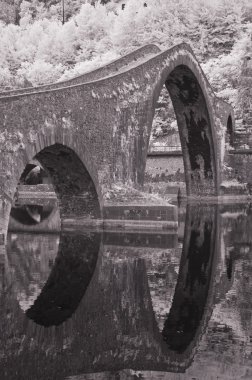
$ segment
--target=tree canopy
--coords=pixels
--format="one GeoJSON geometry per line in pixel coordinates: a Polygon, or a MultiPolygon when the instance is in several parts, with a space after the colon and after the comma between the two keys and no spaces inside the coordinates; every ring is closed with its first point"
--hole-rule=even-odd
{"type": "Polygon", "coordinates": [[[0,85],[2,89],[32,85],[38,85],[66,79],[102,65],[145,44],[154,43],[165,49],[183,41],[191,45],[197,57],[202,63],[208,77],[218,94],[231,102],[235,103],[238,82],[243,58],[251,42],[252,19],[249,15],[248,9],[252,10],[250,0],[242,0],[238,2],[234,0],[170,0],[166,1],[158,0],[137,1],[133,0],[118,1],[114,0],[108,1],[64,0],[66,22],[62,24],[62,2],[55,0],[33,0],[29,1],[23,0],[20,6],[20,16],[19,25],[0,23],[0,44],[1,48],[0,65],[0,85]]]}

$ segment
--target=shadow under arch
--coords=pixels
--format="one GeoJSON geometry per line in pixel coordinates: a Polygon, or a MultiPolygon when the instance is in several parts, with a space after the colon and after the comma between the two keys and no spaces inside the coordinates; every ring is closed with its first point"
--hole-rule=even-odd
{"type": "Polygon", "coordinates": [[[35,155],[34,159],[40,162],[42,166],[48,173],[52,181],[57,196],[59,201],[60,217],[80,216],[90,218],[99,218],[101,214],[99,199],[94,182],[89,172],[77,154],[70,148],[64,145],[56,143],[43,149],[35,155]]]}
{"type": "MultiPolygon", "coordinates": [[[[58,252],[49,276],[42,290],[33,304],[25,313],[28,318],[32,320],[37,324],[45,327],[54,326],[58,326],[71,317],[77,308],[89,285],[94,273],[100,249],[101,237],[101,233],[81,233],[77,234],[62,232],[60,238],[58,252]]],[[[36,235],[33,236],[36,240],[36,235]]]]}
{"type": "Polygon", "coordinates": [[[210,104],[207,98],[208,96],[204,90],[200,78],[200,70],[198,67],[193,70],[185,64],[180,64],[171,71],[169,67],[164,69],[154,91],[153,100],[156,105],[163,85],[165,85],[169,93],[175,113],[179,131],[185,171],[185,177],[187,192],[187,196],[196,195],[216,195],[218,191],[218,172],[215,148],[214,143],[213,122],[209,111],[210,104]]]}
{"type": "Polygon", "coordinates": [[[233,144],[233,143],[234,135],[233,137],[234,132],[233,123],[231,115],[229,115],[227,121],[227,134],[231,147],[233,144]]]}

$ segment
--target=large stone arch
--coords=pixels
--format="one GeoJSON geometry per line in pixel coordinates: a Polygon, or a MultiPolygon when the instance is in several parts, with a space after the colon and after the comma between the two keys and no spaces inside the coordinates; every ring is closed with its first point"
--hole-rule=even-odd
{"type": "Polygon", "coordinates": [[[165,84],[171,98],[177,121],[181,144],[185,171],[185,177],[188,196],[207,195],[217,195],[220,181],[219,175],[218,158],[218,147],[215,127],[214,112],[211,95],[204,76],[199,66],[188,53],[184,55],[180,55],[167,65],[161,69],[160,76],[154,86],[153,95],[152,118],[154,117],[155,107],[162,89],[165,84]]]}

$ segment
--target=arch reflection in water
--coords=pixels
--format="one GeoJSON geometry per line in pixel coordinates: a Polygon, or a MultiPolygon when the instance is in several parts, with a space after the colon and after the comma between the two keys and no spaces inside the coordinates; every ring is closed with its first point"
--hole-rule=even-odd
{"type": "Polygon", "coordinates": [[[214,268],[213,267],[218,239],[217,236],[218,226],[216,206],[207,207],[194,205],[192,206],[187,206],[187,212],[183,248],[178,279],[171,309],[165,322],[162,334],[165,341],[169,349],[180,353],[184,352],[196,337],[201,324],[205,322],[204,320],[209,314],[209,305],[207,304],[208,296],[213,279],[214,268]]]}
{"type": "Polygon", "coordinates": [[[50,217],[53,212],[55,207],[54,204],[53,205],[49,205],[45,206],[41,205],[31,205],[13,206],[10,214],[13,219],[21,224],[30,226],[32,225],[36,225],[39,223],[41,223],[50,217]]]}
{"type": "MultiPolygon", "coordinates": [[[[3,344],[7,344],[8,337],[13,329],[20,340],[18,344],[19,358],[12,365],[17,351],[17,344],[13,345],[13,351],[9,349],[2,371],[0,365],[0,377],[15,380],[15,373],[23,373],[25,378],[34,378],[42,380],[46,378],[61,379],[69,376],[106,371],[117,371],[127,368],[138,370],[184,372],[191,363],[211,313],[213,302],[216,258],[218,251],[218,220],[216,207],[194,207],[187,210],[183,252],[181,259],[177,283],[170,312],[166,319],[164,331],[159,330],[153,310],[150,282],[148,282],[148,259],[146,252],[154,252],[158,247],[147,239],[137,239],[137,244],[131,239],[111,241],[110,237],[104,236],[99,258],[92,281],[80,290],[83,271],[90,277],[95,264],[95,250],[99,250],[99,235],[91,234],[76,244],[76,235],[66,234],[65,244],[62,244],[46,284],[27,311],[28,320],[19,308],[13,312],[12,321],[3,316],[5,329],[8,333],[0,339],[3,344]],[[197,313],[189,311],[183,305],[192,302],[197,308],[197,313]],[[184,322],[193,318],[193,322],[190,326],[191,334],[188,330],[189,323],[184,322]],[[202,259],[197,260],[196,252],[202,259]],[[58,325],[63,324],[55,329],[53,325],[58,325]],[[21,338],[25,330],[25,339],[21,338]],[[82,249],[85,243],[87,248],[82,249]]],[[[21,265],[17,265],[17,272],[21,265]]]]}
{"type": "MultiPolygon", "coordinates": [[[[18,295],[20,306],[26,310],[26,316],[38,324],[46,327],[61,324],[74,313],[90,282],[95,268],[99,251],[101,237],[99,233],[85,234],[72,234],[64,232],[58,237],[59,241],[58,252],[55,260],[48,258],[49,264],[46,268],[48,278],[41,291],[41,284],[34,284],[34,278],[32,284],[22,283],[22,279],[32,278],[32,274],[29,274],[29,269],[37,267],[36,262],[39,249],[40,258],[44,256],[48,257],[48,252],[42,250],[49,247],[45,243],[46,235],[41,235],[39,240],[38,235],[32,234],[27,235],[21,234],[12,234],[9,239],[8,251],[9,262],[11,266],[20,278],[18,286],[18,295]],[[14,255],[15,251],[20,254],[20,249],[18,249],[18,238],[23,240],[20,245],[24,247],[24,235],[29,247],[37,247],[37,250],[31,249],[29,253],[35,252],[34,257],[25,257],[28,252],[23,248],[23,255],[14,255]],[[30,284],[33,289],[36,288],[37,297],[34,301],[34,294],[26,294],[30,284]],[[25,298],[35,302],[30,306],[28,301],[24,306],[25,298]],[[23,271],[25,275],[19,275],[23,271]],[[16,236],[15,240],[12,236],[16,236]],[[33,263],[29,262],[33,259],[33,263]]],[[[51,243],[54,235],[49,235],[51,243]]],[[[38,272],[33,277],[38,278],[38,272]]],[[[43,273],[42,278],[45,279],[45,273],[43,273]]],[[[41,265],[40,269],[43,269],[41,265]]]]}
{"type": "Polygon", "coordinates": [[[14,225],[18,223],[29,226],[36,225],[48,219],[57,207],[56,195],[54,192],[52,185],[52,181],[47,172],[43,169],[38,161],[34,160],[32,162],[27,164],[20,178],[17,190],[16,189],[15,200],[12,206],[10,215],[11,217],[9,224],[14,225]]]}

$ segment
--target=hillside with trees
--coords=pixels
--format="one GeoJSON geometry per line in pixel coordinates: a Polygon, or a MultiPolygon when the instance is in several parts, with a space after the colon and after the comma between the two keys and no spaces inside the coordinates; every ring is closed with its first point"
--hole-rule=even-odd
{"type": "Polygon", "coordinates": [[[41,0],[19,1],[6,0],[2,2],[14,7],[16,12],[15,23],[6,23],[0,20],[0,89],[4,90],[19,87],[34,86],[62,80],[81,74],[86,71],[96,68],[145,44],[154,43],[164,49],[184,41],[191,45],[206,74],[217,94],[237,107],[239,79],[244,58],[251,44],[252,20],[252,5],[250,0],[231,1],[221,0],[171,0],[167,1],[157,0],[136,1],[132,0],[119,1],[113,0],[92,1],[78,0],[65,0],[63,16],[63,2],[58,0],[41,0]]]}

